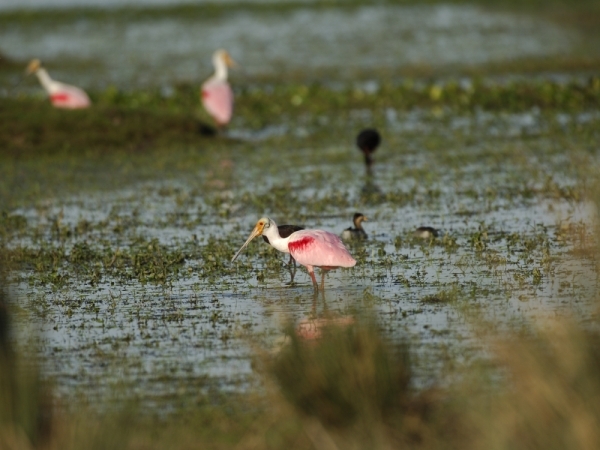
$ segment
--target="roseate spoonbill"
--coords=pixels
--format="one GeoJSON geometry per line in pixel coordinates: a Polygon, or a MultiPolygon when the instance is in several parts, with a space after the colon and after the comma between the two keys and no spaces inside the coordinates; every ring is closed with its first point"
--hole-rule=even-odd
{"type": "Polygon", "coordinates": [[[339,237],[332,233],[326,231],[313,229],[296,231],[286,238],[281,237],[276,223],[268,217],[263,217],[258,221],[249,237],[232,259],[232,263],[256,236],[266,235],[271,245],[281,252],[288,253],[300,264],[306,267],[311,278],[316,293],[319,289],[314,273],[314,266],[322,269],[321,291],[324,289],[324,282],[325,272],[340,267],[352,267],[357,263],[345,247],[339,237]]]}
{"type": "Polygon", "coordinates": [[[367,239],[367,234],[364,230],[362,226],[362,222],[369,219],[361,213],[356,212],[353,217],[354,228],[350,227],[344,230],[341,235],[342,239],[346,240],[361,239],[367,239]]]}
{"type": "Polygon", "coordinates": [[[435,229],[435,228],[427,226],[421,226],[414,231],[414,236],[419,238],[426,239],[430,239],[434,237],[438,237],[439,233],[439,230],[435,229]]]}
{"type": "Polygon", "coordinates": [[[214,120],[218,128],[225,126],[230,122],[232,114],[234,97],[233,92],[227,80],[228,72],[227,68],[236,66],[235,62],[225,50],[216,50],[212,57],[212,61],[215,68],[215,73],[202,84],[201,91],[201,98],[203,106],[214,120]]]}
{"type": "Polygon", "coordinates": [[[92,104],[88,96],[84,91],[77,87],[66,84],[53,80],[42,66],[40,60],[34,58],[29,64],[26,70],[27,75],[35,73],[43,87],[47,91],[52,105],[58,108],[75,109],[87,108],[92,104]]]}
{"type": "Polygon", "coordinates": [[[373,162],[371,154],[375,152],[378,146],[380,145],[381,139],[379,132],[377,130],[369,128],[361,131],[358,135],[356,140],[356,144],[363,153],[365,158],[365,162],[367,169],[367,173],[371,174],[371,166],[373,162]]]}

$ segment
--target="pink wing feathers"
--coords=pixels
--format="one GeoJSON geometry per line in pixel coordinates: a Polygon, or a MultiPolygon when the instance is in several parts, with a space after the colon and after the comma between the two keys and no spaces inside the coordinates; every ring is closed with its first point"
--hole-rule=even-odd
{"type": "Polygon", "coordinates": [[[204,107],[217,123],[224,125],[228,123],[231,119],[233,110],[233,93],[231,88],[227,82],[214,80],[205,83],[202,87],[202,102],[204,107]]]}
{"type": "Polygon", "coordinates": [[[76,87],[67,85],[61,85],[60,87],[50,94],[50,99],[54,107],[72,109],[85,108],[89,107],[91,103],[90,99],[84,91],[76,87]]]}
{"type": "Polygon", "coordinates": [[[302,230],[294,233],[291,237],[288,244],[288,248],[293,258],[299,263],[303,265],[322,267],[353,267],[356,263],[355,259],[352,257],[338,236],[332,233],[321,230],[302,230]]]}

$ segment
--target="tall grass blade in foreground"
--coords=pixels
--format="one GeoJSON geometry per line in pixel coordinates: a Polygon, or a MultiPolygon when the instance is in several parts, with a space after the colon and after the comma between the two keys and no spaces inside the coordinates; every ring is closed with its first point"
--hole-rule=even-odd
{"type": "Polygon", "coordinates": [[[35,363],[25,361],[13,350],[10,339],[10,320],[7,302],[7,295],[4,288],[4,276],[0,272],[0,449],[28,449],[41,444],[49,437],[51,431],[52,415],[52,405],[49,392],[41,381],[38,367],[35,363]]]}
{"type": "Polygon", "coordinates": [[[600,449],[600,333],[596,330],[591,331],[573,323],[562,323],[558,321],[539,331],[536,337],[514,337],[503,340],[495,349],[500,365],[507,369],[508,377],[505,393],[492,402],[492,409],[485,413],[482,409],[483,403],[476,409],[481,415],[470,415],[470,420],[479,429],[480,435],[470,448],[507,449],[521,450],[530,449],[550,450],[569,449],[600,449]]]}
{"type": "Polygon", "coordinates": [[[304,341],[292,331],[290,342],[270,365],[271,372],[284,397],[304,419],[304,428],[316,448],[377,448],[425,441],[426,423],[434,405],[440,402],[435,389],[417,392],[411,384],[412,372],[408,345],[404,344],[392,346],[384,340],[375,323],[369,322],[359,322],[349,327],[331,326],[324,329],[321,338],[316,341],[304,341]]]}
{"type": "Polygon", "coordinates": [[[318,343],[301,341],[293,332],[290,345],[282,351],[272,366],[273,373],[285,397],[306,415],[314,416],[327,425],[340,426],[350,425],[360,418],[369,417],[377,419],[403,408],[406,404],[411,376],[408,348],[402,345],[394,351],[385,344],[373,325],[340,328],[333,326],[326,329],[318,343]]]}

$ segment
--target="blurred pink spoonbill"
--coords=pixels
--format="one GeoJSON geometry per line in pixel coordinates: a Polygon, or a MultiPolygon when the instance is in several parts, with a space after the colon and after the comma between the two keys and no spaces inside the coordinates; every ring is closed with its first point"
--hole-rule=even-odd
{"type": "Polygon", "coordinates": [[[87,108],[92,104],[87,94],[80,88],[59,82],[52,79],[47,72],[41,65],[41,63],[38,59],[34,59],[29,64],[26,71],[27,75],[35,73],[43,87],[47,91],[52,105],[58,108],[75,109],[87,108]]]}
{"type": "Polygon", "coordinates": [[[232,263],[254,238],[262,235],[267,237],[271,246],[284,253],[289,253],[300,264],[306,267],[311,278],[316,293],[319,289],[314,273],[314,267],[319,267],[322,271],[321,290],[324,290],[324,279],[326,271],[342,267],[353,267],[356,263],[338,236],[327,231],[311,229],[295,231],[285,238],[281,237],[276,223],[268,217],[263,217],[257,223],[249,237],[232,259],[232,263]]]}
{"type": "Polygon", "coordinates": [[[225,50],[218,50],[213,54],[212,61],[215,68],[215,73],[202,84],[201,91],[201,98],[203,106],[214,120],[218,128],[225,126],[230,122],[232,116],[234,99],[232,90],[227,80],[228,74],[228,67],[235,67],[236,63],[225,50]]]}

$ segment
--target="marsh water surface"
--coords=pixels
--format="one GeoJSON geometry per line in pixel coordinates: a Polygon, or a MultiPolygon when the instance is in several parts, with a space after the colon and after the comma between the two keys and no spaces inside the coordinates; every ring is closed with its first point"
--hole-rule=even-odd
{"type": "MultiPolygon", "coordinates": [[[[275,351],[283,343],[285,323],[309,318],[374,315],[390,341],[411,340],[419,385],[452,376],[455,366],[487,358],[480,343],[481,321],[496,329],[513,328],[547,316],[564,315],[586,320],[596,291],[595,260],[588,250],[593,243],[593,209],[583,194],[598,166],[599,109],[584,107],[547,111],[534,106],[519,110],[454,109],[443,102],[447,81],[433,82],[388,75],[405,65],[434,67],[495,63],[522,58],[551,56],[579,47],[579,32],[539,18],[487,11],[472,6],[372,6],[317,10],[305,5],[275,13],[242,9],[197,21],[183,17],[95,20],[66,18],[53,23],[40,19],[1,27],[2,52],[13,60],[40,57],[50,64],[57,78],[75,79],[100,95],[110,83],[125,91],[158,86],[166,98],[177,83],[196,83],[208,71],[212,49],[226,46],[244,66],[235,83],[240,111],[252,91],[276,98],[279,113],[240,112],[225,135],[214,139],[199,136],[192,145],[179,143],[92,159],[59,156],[37,162],[24,158],[11,161],[12,208],[3,215],[3,242],[15,264],[12,291],[22,325],[38,333],[45,370],[63,396],[95,399],[115,395],[173,408],[209,391],[243,391],[260,384],[251,362],[256,349],[275,351]],[[357,210],[367,215],[368,241],[348,244],[357,266],[328,274],[325,294],[315,300],[307,273],[299,267],[292,283],[287,258],[257,239],[234,264],[229,261],[261,216],[268,215],[280,223],[294,223],[341,233],[357,210]],[[338,106],[348,97],[379,99],[384,85],[405,83],[435,103],[408,109],[402,104],[359,108],[338,106]],[[372,178],[367,178],[353,139],[361,127],[376,125],[383,136],[372,178]],[[276,78],[298,76],[306,80],[321,74],[328,99],[315,98],[307,86],[281,96],[276,78]],[[421,224],[441,229],[439,238],[422,240],[412,234],[421,224]],[[318,113],[300,112],[310,102],[322,109],[318,113]],[[362,82],[347,81],[360,72],[362,82]]],[[[587,73],[551,74],[576,93],[589,86],[587,73]]],[[[473,79],[459,79],[460,100],[468,103],[473,79]]],[[[35,84],[11,90],[10,96],[30,96],[35,84]]],[[[10,67],[1,74],[11,84],[20,76],[10,67]]]]}

